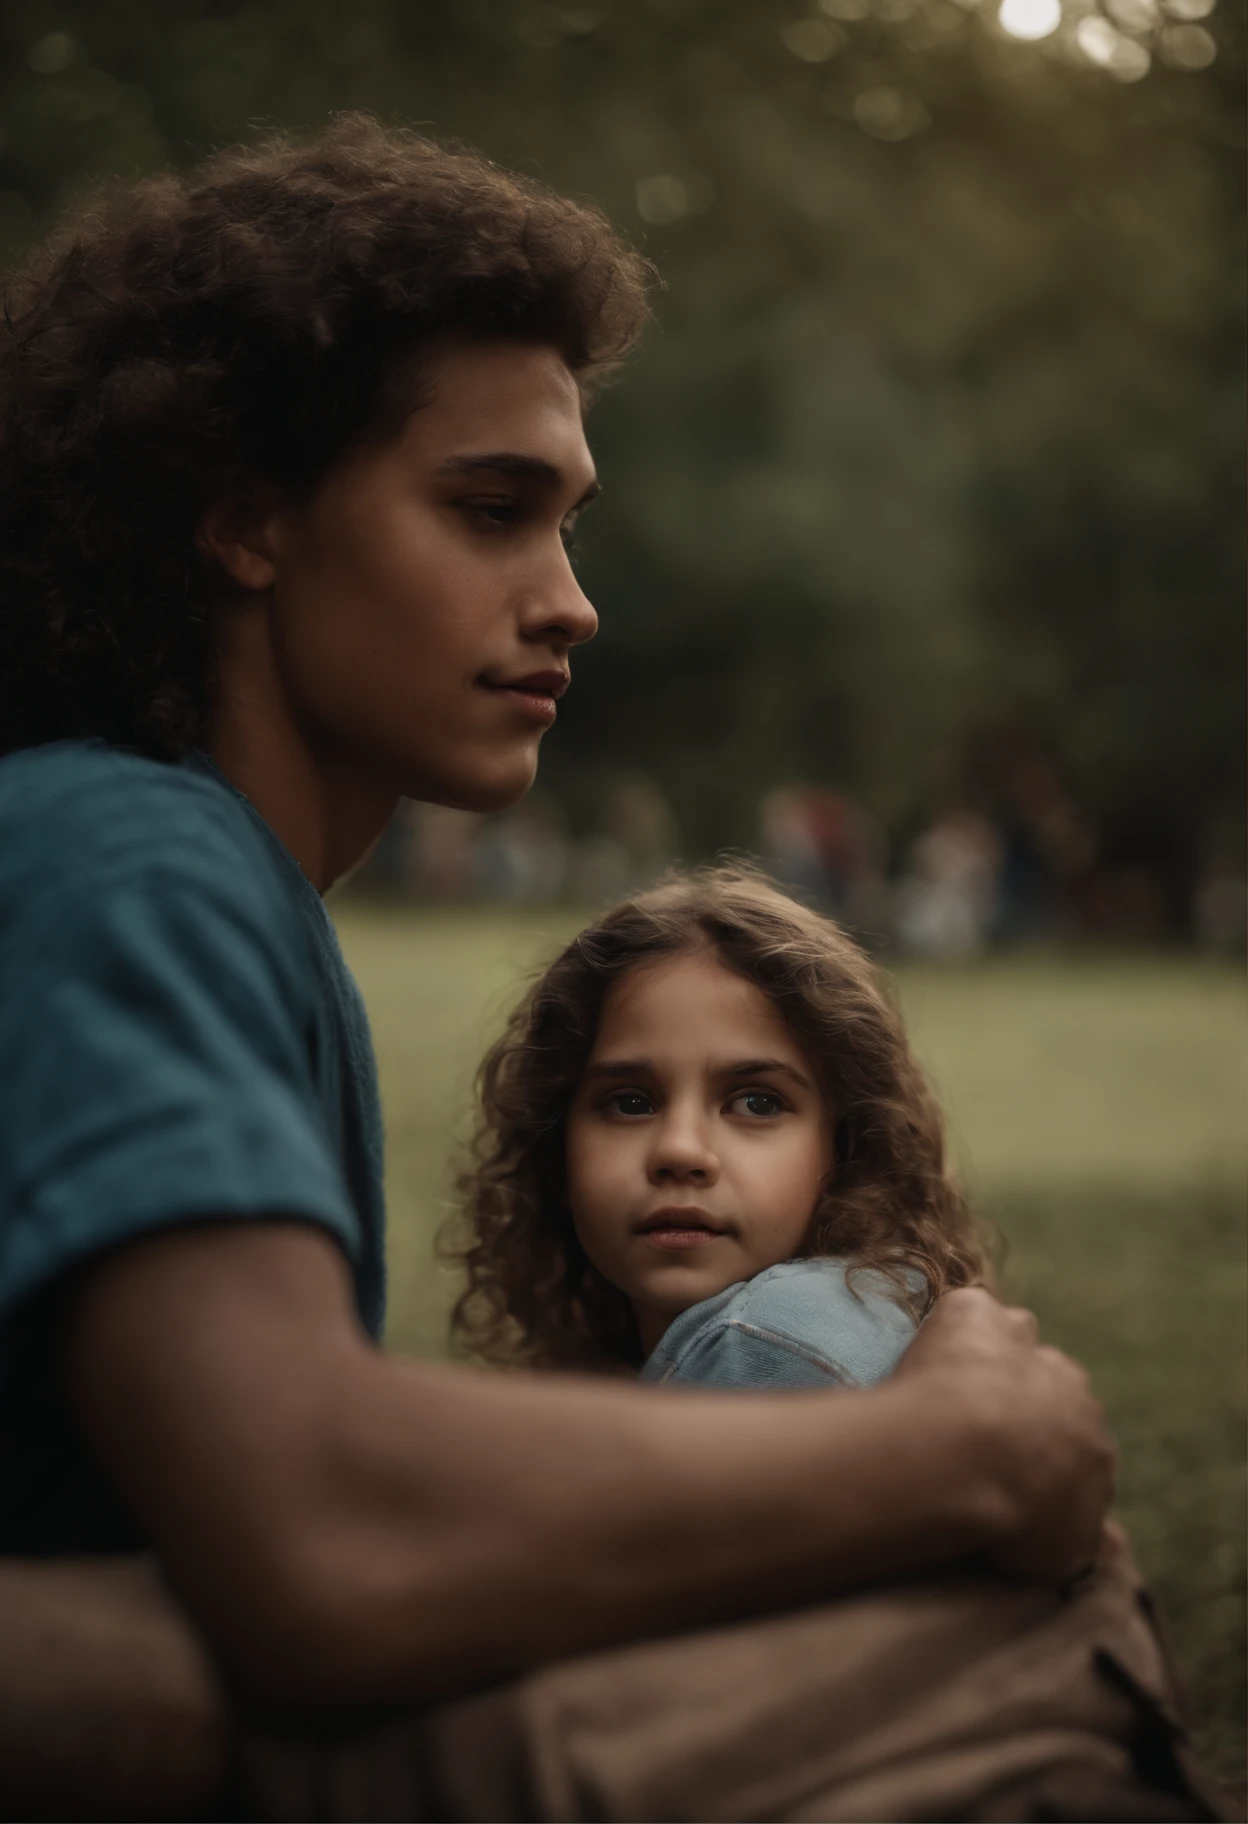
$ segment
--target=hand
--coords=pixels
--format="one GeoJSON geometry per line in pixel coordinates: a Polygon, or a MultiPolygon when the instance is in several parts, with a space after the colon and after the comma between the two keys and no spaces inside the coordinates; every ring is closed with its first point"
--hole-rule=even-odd
{"type": "Polygon", "coordinates": [[[1095,1556],[1113,1489],[1117,1452],[1084,1369],[1061,1352],[1040,1343],[1037,1322],[1029,1311],[1004,1306],[982,1288],[953,1291],[938,1300],[896,1372],[898,1378],[923,1376],[932,1395],[959,1402],[980,1431],[988,1485],[1001,1508],[1002,1524],[988,1555],[993,1565],[1012,1574],[1060,1583],[1086,1567],[1095,1556]]]}

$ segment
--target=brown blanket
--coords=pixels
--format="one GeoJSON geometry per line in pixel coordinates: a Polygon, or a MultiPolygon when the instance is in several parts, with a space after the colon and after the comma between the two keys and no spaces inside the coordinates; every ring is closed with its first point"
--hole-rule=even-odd
{"type": "Polygon", "coordinates": [[[281,1820],[1090,1820],[1211,1819],[1235,1815],[1191,1768],[1165,1653],[1126,1548],[1111,1539],[1095,1571],[1063,1593],[979,1573],[947,1573],[805,1609],[582,1657],[419,1713],[288,1734],[247,1721],[231,1724],[204,1662],[148,1571],[57,1566],[0,1568],[6,1646],[0,1649],[0,1813],[10,1817],[202,1817],[281,1820]],[[25,1677],[16,1672],[14,1618],[28,1645],[25,1677]]]}

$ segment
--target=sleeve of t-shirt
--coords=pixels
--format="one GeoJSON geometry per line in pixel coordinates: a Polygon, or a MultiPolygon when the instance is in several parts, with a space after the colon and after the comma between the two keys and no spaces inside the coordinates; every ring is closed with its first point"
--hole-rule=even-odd
{"type": "Polygon", "coordinates": [[[915,1334],[915,1323],[883,1276],[863,1269],[851,1288],[845,1261],[813,1259],[780,1264],[707,1305],[701,1321],[697,1306],[677,1319],[644,1370],[642,1378],[734,1390],[869,1387],[890,1376],[915,1334]]]}
{"type": "Polygon", "coordinates": [[[686,1384],[730,1390],[794,1390],[819,1387],[823,1389],[859,1385],[820,1349],[779,1334],[769,1328],[732,1318],[712,1325],[683,1349],[662,1378],[666,1384],[686,1384]]]}
{"type": "Polygon", "coordinates": [[[82,839],[73,863],[36,877],[29,892],[2,906],[0,955],[0,1315],[74,1265],[129,1239],[194,1220],[292,1216],[324,1225],[353,1256],[359,1241],[357,1220],[318,1100],[307,1046],[314,1010],[309,945],[260,840],[193,802],[158,844],[82,839]]]}
{"type": "Polygon", "coordinates": [[[852,1275],[845,1261],[819,1258],[781,1265],[751,1282],[734,1321],[770,1341],[774,1352],[798,1353],[843,1384],[866,1388],[890,1376],[915,1334],[915,1321],[899,1302],[897,1290],[882,1274],[863,1268],[852,1275]]]}

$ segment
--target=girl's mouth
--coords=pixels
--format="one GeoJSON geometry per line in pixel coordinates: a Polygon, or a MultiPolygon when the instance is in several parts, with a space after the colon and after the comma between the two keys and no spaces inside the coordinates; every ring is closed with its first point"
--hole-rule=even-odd
{"type": "Polygon", "coordinates": [[[694,1209],[657,1211],[638,1224],[636,1232],[651,1245],[666,1251],[682,1251],[700,1248],[722,1237],[729,1232],[728,1225],[716,1221],[700,1210],[694,1209]]]}
{"type": "Polygon", "coordinates": [[[719,1238],[719,1233],[704,1229],[665,1227],[644,1231],[644,1239],[655,1247],[669,1251],[680,1251],[696,1249],[710,1243],[719,1238]]]}

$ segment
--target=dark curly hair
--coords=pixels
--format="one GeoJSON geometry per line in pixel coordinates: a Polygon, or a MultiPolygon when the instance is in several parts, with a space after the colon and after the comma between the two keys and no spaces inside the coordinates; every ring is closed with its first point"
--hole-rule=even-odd
{"type": "Polygon", "coordinates": [[[280,138],[220,153],[189,172],[106,189],[83,203],[10,279],[0,340],[0,752],[85,733],[161,758],[173,758],[202,738],[213,664],[212,601],[223,585],[193,541],[204,507],[265,483],[304,498],[347,450],[394,429],[419,402],[421,352],[448,338],[532,340],[555,347],[584,388],[625,356],[644,324],[650,269],[597,211],[459,149],[349,113],[304,144],[280,138]]]}
{"type": "Polygon", "coordinates": [[[550,1368],[622,1371],[640,1365],[640,1346],[629,1302],[590,1263],[575,1233],[564,1189],[565,1122],[593,1044],[604,996],[627,971],[658,959],[704,950],[763,991],[805,1048],[836,1121],[836,1166],[812,1216],[805,1251],[882,1270],[917,1315],[946,1288],[992,1281],[987,1239],[948,1168],[942,1114],[907,1041],[903,1025],[867,957],[835,923],[788,897],[752,868],[723,865],[670,875],[652,889],[618,906],[574,940],[537,980],[484,1060],[478,1079],[479,1113],[471,1166],[460,1176],[461,1209],[446,1232],[441,1252],[466,1270],[467,1284],[451,1315],[454,1340],[485,1360],[550,1368]]]}

